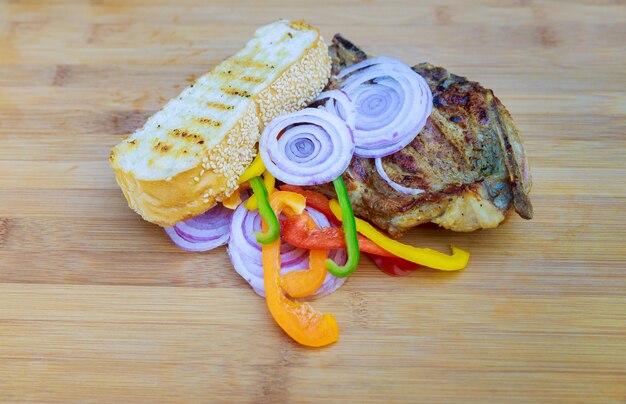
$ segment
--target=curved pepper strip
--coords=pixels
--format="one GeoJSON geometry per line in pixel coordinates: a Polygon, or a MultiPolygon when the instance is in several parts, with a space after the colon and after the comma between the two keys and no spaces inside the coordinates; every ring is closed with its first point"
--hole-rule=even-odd
{"type": "Polygon", "coordinates": [[[233,210],[237,208],[242,201],[241,194],[244,190],[245,191],[251,188],[248,182],[240,184],[240,185],[230,196],[222,201],[222,205],[227,208],[233,210]]]}
{"type": "Polygon", "coordinates": [[[263,180],[270,196],[274,191],[275,189],[275,185],[276,181],[275,178],[269,171],[265,170],[263,173],[263,180]]]}
{"type": "Polygon", "coordinates": [[[237,208],[241,202],[242,202],[240,193],[240,189],[237,189],[227,198],[222,201],[222,205],[227,208],[233,210],[237,208]]]}
{"type": "MultiPolygon", "coordinates": [[[[336,320],[333,315],[320,313],[307,303],[296,302],[287,298],[281,289],[280,280],[280,239],[262,246],[262,259],[264,271],[264,283],[267,305],[271,314],[280,327],[292,338],[299,343],[306,346],[319,347],[331,344],[338,340],[339,332],[336,320]]],[[[274,192],[269,200],[276,217],[286,208],[294,213],[301,213],[305,206],[305,197],[295,198],[291,197],[285,192],[274,192]]],[[[263,220],[263,228],[268,229],[267,223],[263,220]]]]}
{"type": "Polygon", "coordinates": [[[268,230],[264,232],[255,231],[254,233],[258,242],[262,244],[268,244],[278,240],[280,233],[280,226],[278,220],[271,207],[268,197],[268,193],[263,182],[259,176],[250,179],[249,183],[253,190],[255,196],[257,197],[259,213],[267,224],[268,230]]]}
{"type": "Polygon", "coordinates": [[[238,181],[239,185],[244,183],[252,178],[260,176],[265,171],[265,167],[259,152],[252,162],[239,178],[238,181]]]}
{"type": "MultiPolygon", "coordinates": [[[[430,268],[447,271],[461,270],[466,267],[469,260],[469,253],[459,248],[452,246],[452,255],[447,255],[428,248],[418,248],[401,243],[386,236],[373,227],[372,225],[362,219],[356,218],[356,227],[359,232],[386,250],[401,258],[430,268]]],[[[338,219],[342,220],[342,210],[336,200],[330,200],[330,207],[332,211],[338,219]]]]}
{"type": "MultiPolygon", "coordinates": [[[[310,248],[309,257],[309,269],[292,271],[286,274],[281,276],[281,287],[288,295],[294,298],[302,298],[311,295],[321,287],[326,277],[327,273],[325,262],[328,256],[328,250],[319,248],[310,248]]],[[[298,218],[304,226],[306,230],[312,231],[320,229],[307,212],[303,211],[301,214],[289,217],[285,219],[298,218]]],[[[283,234],[285,234],[284,227],[283,228],[283,234]]]]}
{"type": "MultiPolygon", "coordinates": [[[[330,250],[333,249],[345,249],[346,245],[343,230],[335,227],[313,228],[307,226],[307,218],[301,215],[286,217],[281,223],[282,229],[282,236],[285,241],[293,246],[309,250],[318,249],[330,250]]],[[[362,235],[357,234],[359,250],[363,252],[381,256],[391,257],[395,256],[362,235]]]]}
{"type": "Polygon", "coordinates": [[[333,180],[333,184],[339,201],[338,205],[343,217],[343,229],[345,238],[346,248],[348,259],[345,265],[340,266],[330,259],[326,259],[326,267],[334,276],[342,278],[350,275],[356,268],[359,262],[360,254],[355,219],[344,181],[341,176],[333,180]]]}
{"type": "MultiPolygon", "coordinates": [[[[312,250],[317,248],[326,250],[337,249],[345,249],[345,243],[343,231],[339,228],[331,227],[326,227],[319,229],[309,229],[307,226],[307,218],[300,215],[286,217],[281,223],[281,235],[286,242],[296,247],[312,250]]],[[[397,257],[363,236],[357,233],[359,245],[359,248],[362,253],[367,253],[378,268],[383,272],[391,276],[405,276],[410,274],[419,268],[419,265],[401,258],[397,257]]],[[[307,207],[310,199],[307,196],[307,207]]],[[[328,208],[331,215],[330,208],[328,208]]]]}
{"type": "Polygon", "coordinates": [[[401,258],[393,256],[391,257],[387,257],[378,255],[370,254],[369,256],[378,268],[383,272],[390,276],[398,277],[402,276],[406,276],[410,274],[419,268],[419,265],[401,258]]]}
{"type": "Polygon", "coordinates": [[[307,206],[311,207],[317,210],[325,215],[332,222],[337,225],[341,225],[341,221],[336,218],[330,209],[329,205],[329,201],[327,197],[322,194],[318,192],[304,189],[298,186],[286,184],[280,186],[281,191],[288,191],[298,193],[306,197],[307,206]]]}
{"type": "MultiPolygon", "coordinates": [[[[263,173],[263,181],[270,196],[275,189],[275,178],[269,171],[265,170],[263,173]]],[[[252,195],[245,203],[245,207],[249,210],[257,210],[258,204],[256,196],[252,195]]]]}

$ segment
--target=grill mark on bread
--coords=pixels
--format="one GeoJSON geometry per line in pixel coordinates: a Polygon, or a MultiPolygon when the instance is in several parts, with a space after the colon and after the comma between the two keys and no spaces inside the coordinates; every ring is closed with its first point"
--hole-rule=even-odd
{"type": "Polygon", "coordinates": [[[257,84],[265,82],[264,81],[264,79],[259,77],[249,76],[243,76],[239,79],[242,81],[247,82],[257,83],[257,84]]]}
{"type": "Polygon", "coordinates": [[[206,105],[207,107],[220,110],[233,110],[235,107],[232,105],[224,104],[217,102],[207,102],[206,105]]]}
{"type": "Polygon", "coordinates": [[[222,122],[217,121],[210,118],[202,117],[204,118],[194,118],[194,120],[202,124],[210,126],[217,128],[221,126],[222,124],[222,122]]]}
{"type": "Polygon", "coordinates": [[[259,62],[255,60],[248,56],[248,57],[231,58],[232,65],[239,66],[246,68],[252,68],[260,70],[267,70],[274,67],[265,63],[259,62]]]}
{"type": "Polygon", "coordinates": [[[232,96],[236,96],[246,98],[250,98],[251,94],[245,90],[235,88],[231,87],[220,87],[220,91],[224,93],[232,96]]]}
{"type": "Polygon", "coordinates": [[[197,140],[202,139],[202,136],[195,134],[190,133],[182,129],[175,129],[169,132],[167,134],[175,137],[179,137],[183,139],[190,140],[197,140]]]}
{"type": "Polygon", "coordinates": [[[157,141],[153,148],[156,152],[164,153],[168,152],[171,148],[172,146],[166,143],[161,141],[157,141]]]}
{"type": "Polygon", "coordinates": [[[218,75],[223,76],[232,76],[233,74],[232,70],[217,70],[215,71],[218,75]]]}
{"type": "MultiPolygon", "coordinates": [[[[167,135],[175,138],[179,138],[185,141],[195,143],[201,145],[205,143],[203,136],[197,134],[191,133],[181,129],[175,129],[170,132],[169,131],[167,135]]],[[[209,120],[211,119],[205,118],[192,118],[196,121],[201,122],[201,120],[209,120]]],[[[183,148],[182,153],[187,155],[187,150],[183,148]]],[[[222,123],[210,120],[213,122],[219,126],[222,123]]],[[[167,150],[162,151],[168,151],[167,150]]]]}

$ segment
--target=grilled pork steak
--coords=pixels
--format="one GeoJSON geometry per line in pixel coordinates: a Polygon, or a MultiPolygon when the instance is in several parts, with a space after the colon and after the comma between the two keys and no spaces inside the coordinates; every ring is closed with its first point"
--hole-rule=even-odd
{"type": "MultiPolygon", "coordinates": [[[[424,189],[424,193],[413,195],[402,194],[390,187],[378,174],[373,159],[355,157],[342,177],[346,183],[355,214],[370,221],[394,237],[399,237],[410,228],[426,222],[433,222],[445,228],[457,231],[471,231],[482,228],[493,228],[503,221],[512,206],[522,218],[532,219],[533,209],[528,195],[531,185],[531,176],[519,133],[509,113],[492,91],[462,77],[450,73],[445,69],[424,62],[412,68],[426,79],[433,94],[433,110],[425,126],[418,135],[407,147],[383,159],[383,167],[392,180],[407,187],[424,189]]],[[[338,34],[333,39],[330,51],[333,61],[333,74],[368,57],[363,51],[338,34]]],[[[315,188],[328,196],[334,196],[332,185],[326,184],[315,188]]],[[[328,89],[337,88],[339,83],[331,79],[328,89]]]]}

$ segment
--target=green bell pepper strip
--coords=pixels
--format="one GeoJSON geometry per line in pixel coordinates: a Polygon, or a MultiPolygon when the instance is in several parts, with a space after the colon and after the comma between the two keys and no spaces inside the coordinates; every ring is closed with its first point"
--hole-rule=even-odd
{"type": "Polygon", "coordinates": [[[264,244],[269,244],[277,240],[280,234],[280,226],[277,218],[269,202],[269,196],[263,180],[258,175],[248,180],[249,183],[252,188],[257,200],[259,213],[267,224],[268,230],[264,233],[261,231],[256,231],[254,232],[257,242],[264,244]]]}
{"type": "Polygon", "coordinates": [[[349,276],[357,267],[360,257],[360,253],[357,235],[355,218],[353,212],[344,181],[340,175],[333,182],[341,210],[343,222],[343,229],[345,237],[346,248],[348,257],[346,264],[342,266],[338,265],[330,258],[325,261],[327,270],[332,274],[337,277],[343,278],[349,276]]]}

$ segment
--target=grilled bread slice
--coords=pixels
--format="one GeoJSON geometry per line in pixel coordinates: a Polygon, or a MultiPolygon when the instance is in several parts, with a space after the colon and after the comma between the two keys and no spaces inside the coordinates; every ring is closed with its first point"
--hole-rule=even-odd
{"type": "Polygon", "coordinates": [[[148,120],[141,128],[114,147],[109,158],[117,180],[130,206],[146,220],[166,227],[202,213],[230,195],[238,186],[238,178],[256,155],[255,145],[264,127],[275,117],[301,108],[317,96],[327,83],[330,73],[330,60],[326,45],[318,30],[301,21],[295,22],[281,21],[259,28],[244,48],[198,79],[148,120]]]}

